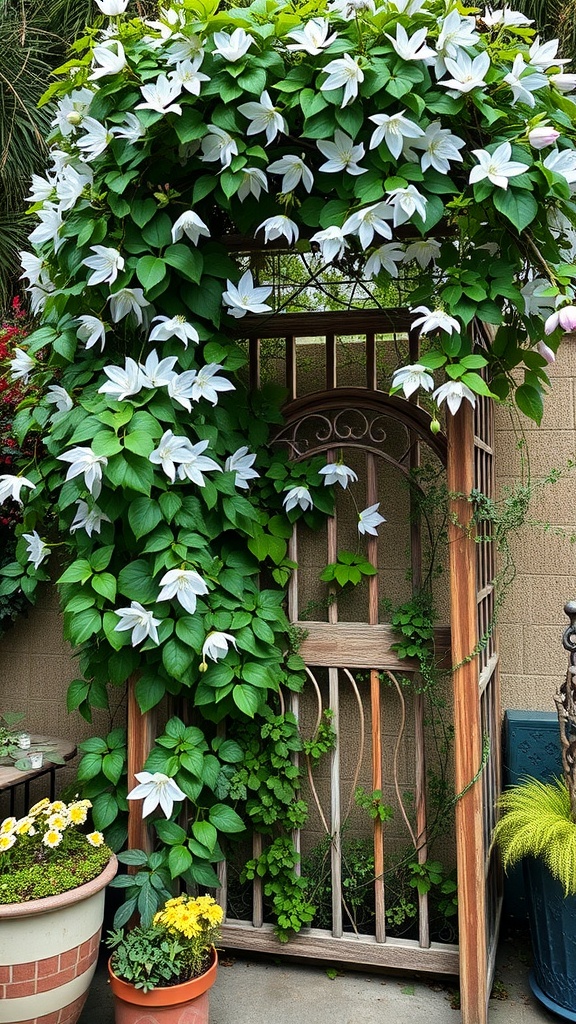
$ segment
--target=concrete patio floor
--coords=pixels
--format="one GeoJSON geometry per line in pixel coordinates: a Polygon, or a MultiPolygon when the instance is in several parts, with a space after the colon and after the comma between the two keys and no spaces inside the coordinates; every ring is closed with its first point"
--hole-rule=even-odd
{"type": "MultiPolygon", "coordinates": [[[[344,970],[330,978],[327,966],[296,964],[287,960],[249,959],[223,951],[217,981],[211,993],[210,1024],[385,1024],[460,1024],[456,979],[440,980],[424,976],[378,974],[344,970]]],[[[532,996],[528,984],[530,950],[526,932],[520,931],[503,937],[500,945],[495,985],[489,1011],[489,1024],[551,1024],[560,1019],[543,1008],[532,996]]],[[[114,1024],[112,999],[106,975],[106,954],[103,953],[79,1024],[114,1024]]]]}

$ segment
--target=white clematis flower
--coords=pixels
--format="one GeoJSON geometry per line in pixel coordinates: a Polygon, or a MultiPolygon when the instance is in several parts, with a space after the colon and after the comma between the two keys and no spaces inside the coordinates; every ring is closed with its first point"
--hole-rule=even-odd
{"type": "Polygon", "coordinates": [[[112,365],[103,368],[109,380],[98,389],[99,393],[106,394],[119,402],[132,395],[138,394],[145,385],[143,376],[140,366],[131,358],[127,356],[124,368],[112,365]]]}
{"type": "Polygon", "coordinates": [[[209,658],[215,662],[225,657],[231,644],[237,650],[237,644],[235,639],[231,634],[223,632],[213,631],[206,636],[202,649],[202,664],[206,667],[206,659],[209,658]]]}
{"type": "Polygon", "coordinates": [[[116,609],[115,614],[120,618],[120,622],[115,626],[115,631],[132,631],[131,642],[133,647],[149,637],[155,644],[159,643],[157,628],[161,621],[155,618],[152,611],[145,609],[138,601],[131,601],[130,607],[116,609]]]}
{"type": "Polygon", "coordinates": [[[328,10],[332,13],[338,14],[344,20],[349,21],[355,18],[364,11],[374,15],[376,12],[376,6],[374,0],[332,0],[328,5],[328,10]]]}
{"type": "Polygon", "coordinates": [[[261,223],[256,229],[255,236],[262,230],[264,230],[265,238],[265,244],[280,238],[285,238],[290,246],[298,241],[299,234],[299,230],[296,223],[284,215],[277,215],[268,218],[261,223]]]}
{"type": "Polygon", "coordinates": [[[82,265],[94,270],[86,282],[88,286],[92,287],[102,283],[112,284],[117,279],[119,271],[124,270],[125,262],[118,250],[100,245],[90,246],[90,250],[96,255],[88,257],[82,261],[82,265]]]}
{"type": "Polygon", "coordinates": [[[129,2],[129,0],[95,0],[96,4],[100,11],[102,13],[108,16],[117,16],[125,13],[129,2]]]}
{"type": "Polygon", "coordinates": [[[405,188],[397,188],[387,192],[388,198],[385,203],[393,209],[393,221],[394,227],[401,225],[412,218],[417,213],[424,221],[426,217],[426,207],[427,201],[426,197],[419,193],[415,186],[409,185],[405,188]]]}
{"type": "Polygon", "coordinates": [[[354,176],[366,173],[367,168],[361,168],[358,163],[364,156],[365,151],[363,142],[354,146],[352,138],[339,129],[336,129],[333,141],[318,140],[316,144],[321,153],[327,158],[326,162],[320,166],[319,171],[327,173],[339,173],[343,171],[354,176]]]}
{"type": "Polygon", "coordinates": [[[246,271],[236,286],[227,279],[227,290],[223,292],[222,300],[227,307],[227,313],[236,318],[240,318],[249,313],[259,313],[272,312],[272,308],[263,301],[271,295],[272,288],[267,286],[259,287],[254,285],[253,277],[250,271],[246,271]]]}
{"type": "Polygon", "coordinates": [[[436,51],[425,44],[427,33],[427,28],[418,29],[410,38],[402,25],[397,24],[396,29],[396,38],[386,33],[385,34],[392,44],[395,51],[401,59],[408,61],[411,60],[425,60],[436,56],[436,51]]]}
{"type": "Polygon", "coordinates": [[[338,38],[336,32],[329,35],[330,29],[330,22],[324,18],[318,17],[311,19],[301,27],[287,33],[287,38],[294,39],[293,43],[287,44],[287,50],[295,52],[303,51],[313,56],[318,55],[338,38]]]}
{"type": "Polygon", "coordinates": [[[452,415],[454,415],[459,409],[463,399],[469,401],[473,408],[475,407],[476,397],[473,391],[460,381],[451,380],[442,385],[433,392],[433,398],[439,406],[445,399],[452,415]]]}
{"type": "Polygon", "coordinates": [[[60,229],[63,224],[62,211],[52,203],[48,203],[40,210],[37,213],[40,222],[29,236],[29,240],[35,245],[41,245],[45,242],[50,242],[53,246],[55,254],[64,242],[64,238],[59,233],[60,229]]]}
{"type": "Polygon", "coordinates": [[[58,460],[70,463],[65,480],[70,480],[83,474],[86,487],[94,498],[98,497],[101,491],[102,473],[102,468],[109,464],[106,456],[99,456],[94,453],[91,447],[80,446],[58,456],[58,460]]]}
{"type": "Polygon", "coordinates": [[[540,36],[537,36],[529,49],[529,65],[538,69],[544,71],[551,67],[561,67],[565,64],[570,63],[571,58],[561,59],[556,56],[560,40],[556,39],[540,42],[540,36]]]}
{"type": "Polygon", "coordinates": [[[459,333],[460,329],[460,325],[457,319],[452,317],[441,309],[430,310],[427,306],[423,305],[414,308],[409,312],[414,313],[422,313],[422,316],[412,322],[412,329],[420,327],[420,334],[428,334],[435,330],[439,329],[451,335],[453,330],[459,333]]]}
{"type": "Polygon", "coordinates": [[[158,323],[152,330],[149,337],[149,341],[165,341],[175,337],[183,343],[186,349],[190,340],[195,345],[199,340],[199,336],[197,331],[187,320],[183,315],[177,315],[171,318],[161,315],[153,318],[152,323],[158,323]]]}
{"type": "Polygon", "coordinates": [[[481,18],[485,25],[492,28],[497,26],[508,27],[520,27],[527,26],[533,23],[533,20],[528,18],[520,12],[507,8],[495,10],[490,10],[486,7],[481,18]]]}
{"type": "Polygon", "coordinates": [[[188,457],[179,464],[177,473],[178,479],[183,480],[187,479],[201,488],[205,486],[203,474],[207,472],[221,472],[222,468],[211,458],[202,454],[209,445],[209,440],[203,440],[189,446],[188,453],[188,457]]]}
{"type": "Polygon", "coordinates": [[[82,126],[87,133],[76,141],[76,145],[81,151],[81,161],[90,162],[103,153],[114,138],[113,134],[100,122],[91,116],[86,116],[82,122],[82,126]]]}
{"type": "Polygon", "coordinates": [[[27,541],[27,545],[28,561],[33,563],[34,569],[38,569],[40,565],[50,554],[50,548],[40,537],[36,530],[30,534],[22,533],[23,539],[27,541]]]}
{"type": "Polygon", "coordinates": [[[63,212],[71,210],[84,192],[92,184],[93,176],[91,168],[87,167],[80,168],[82,173],[70,166],[63,169],[63,173],[58,181],[56,187],[56,193],[60,203],[60,207],[63,212]]]}
{"type": "Polygon", "coordinates": [[[392,231],[386,221],[393,214],[385,203],[375,203],[371,206],[367,206],[348,217],[344,222],[342,228],[342,234],[357,234],[363,249],[367,249],[376,233],[384,239],[392,239],[392,231]]]}
{"type": "Polygon", "coordinates": [[[12,381],[21,379],[25,385],[28,381],[30,376],[36,365],[35,360],[31,357],[22,349],[16,348],[14,351],[14,357],[9,361],[10,373],[12,381]]]}
{"type": "Polygon", "coordinates": [[[347,488],[349,482],[356,482],[358,478],[357,474],[351,469],[342,463],[329,463],[319,470],[319,475],[324,476],[324,485],[327,486],[339,483],[343,489],[347,488]]]}
{"type": "Polygon", "coordinates": [[[93,81],[107,76],[119,74],[126,65],[126,58],[124,48],[119,40],[113,39],[93,48],[93,68],[92,72],[88,77],[89,81],[93,81]]]}
{"type": "Polygon", "coordinates": [[[247,129],[247,134],[252,135],[265,132],[268,144],[272,143],[278,134],[286,134],[288,130],[287,124],[284,118],[280,113],[278,108],[274,106],[267,91],[263,91],[259,100],[238,105],[238,109],[250,122],[247,129]]]}
{"type": "Polygon", "coordinates": [[[202,140],[201,148],[202,154],[201,159],[205,162],[213,162],[220,161],[224,169],[230,166],[233,156],[238,155],[238,148],[236,140],[227,132],[215,125],[211,124],[209,126],[210,131],[202,140]]]}
{"type": "Polygon", "coordinates": [[[202,62],[202,56],[193,61],[187,60],[177,64],[174,71],[170,75],[170,79],[192,95],[199,96],[200,94],[202,83],[210,81],[210,77],[198,70],[202,62]]]}
{"type": "Polygon", "coordinates": [[[415,260],[422,269],[425,269],[431,261],[435,260],[440,254],[442,248],[440,243],[434,239],[422,239],[407,246],[405,253],[405,262],[409,262],[415,260]]]}
{"type": "Polygon", "coordinates": [[[56,406],[56,412],[69,412],[73,407],[73,403],[72,399],[66,390],[62,387],[58,385],[49,385],[45,398],[46,402],[56,406]]]}
{"type": "Polygon", "coordinates": [[[33,203],[44,202],[50,199],[55,190],[56,183],[56,179],[47,179],[33,173],[31,180],[31,187],[29,195],[26,198],[28,202],[33,203]]]}
{"type": "Polygon", "coordinates": [[[145,128],[135,114],[128,112],[125,113],[123,122],[119,125],[113,126],[110,129],[111,134],[116,138],[125,140],[132,144],[137,143],[145,134],[145,128]]]}
{"type": "Polygon", "coordinates": [[[182,114],[182,108],[180,104],[174,102],[182,92],[182,84],[161,74],[155,81],[142,86],[140,90],[145,102],[137,104],[135,109],[149,109],[160,114],[165,115],[171,112],[180,115],[182,114]]]}
{"type": "Polygon", "coordinates": [[[490,56],[486,51],[472,59],[463,49],[459,54],[457,60],[447,57],[445,59],[446,70],[453,76],[447,81],[441,81],[439,84],[457,93],[467,93],[476,88],[484,88],[487,84],[484,79],[490,67],[490,56]]]}
{"type": "Polygon", "coordinates": [[[444,57],[448,57],[457,60],[459,55],[460,48],[474,47],[478,42],[479,36],[475,29],[476,24],[475,17],[462,17],[457,9],[453,9],[441,23],[441,29],[436,44],[437,53],[444,57]]]}
{"type": "Polygon", "coordinates": [[[26,487],[31,489],[35,489],[36,485],[23,476],[18,476],[10,474],[0,474],[0,505],[9,499],[23,505],[21,494],[21,488],[26,487]]]}
{"type": "Polygon", "coordinates": [[[155,349],[149,354],[144,364],[140,364],[141,378],[143,387],[152,389],[168,385],[174,375],[174,367],[177,362],[177,356],[171,356],[160,360],[155,349]]]}
{"type": "Polygon", "coordinates": [[[450,161],[462,162],[463,158],[458,151],[465,146],[465,141],[451,133],[449,129],[442,128],[441,121],[435,121],[429,125],[422,134],[422,138],[417,139],[413,144],[415,148],[423,150],[421,161],[421,167],[424,172],[431,166],[443,175],[450,172],[450,161]]]}
{"type": "Polygon", "coordinates": [[[59,127],[61,134],[65,137],[71,135],[82,122],[95,94],[92,90],[85,88],[74,90],[59,100],[56,115],[50,126],[59,127]]]}
{"type": "MultiPolygon", "coordinates": [[[[227,379],[216,374],[223,368],[220,364],[211,363],[205,365],[198,371],[192,370],[180,375],[180,379],[185,378],[187,384],[186,397],[190,397],[195,403],[203,398],[215,405],[218,403],[218,393],[235,390],[235,386],[227,379]]],[[[178,378],[174,377],[168,388],[169,394],[172,394],[172,390],[176,385],[178,378]]],[[[179,401],[184,404],[181,398],[185,397],[181,390],[179,401]]]]}
{"type": "Polygon", "coordinates": [[[171,430],[166,430],[159,442],[158,446],[149,456],[149,461],[156,465],[160,465],[172,483],[174,483],[176,475],[176,464],[185,461],[188,456],[190,448],[190,443],[187,437],[179,435],[174,435],[171,430]]]}
{"type": "Polygon", "coordinates": [[[283,179],[281,185],[281,193],[286,194],[292,192],[302,180],[307,192],[310,192],[314,183],[313,175],[309,168],[305,166],[303,159],[295,155],[288,155],[268,165],[267,169],[269,173],[283,174],[283,179]]]}
{"type": "Polygon", "coordinates": [[[509,179],[525,172],[529,169],[526,164],[510,160],[511,154],[511,146],[509,142],[504,142],[491,153],[486,150],[473,150],[473,154],[478,160],[478,165],[472,168],[469,177],[469,184],[487,179],[496,186],[507,190],[509,179]]]}
{"type": "Polygon", "coordinates": [[[403,246],[398,243],[392,242],[381,246],[372,253],[366,263],[364,272],[367,278],[371,279],[379,274],[381,270],[385,270],[392,278],[397,278],[399,273],[397,264],[404,262],[405,251],[403,246]]]}
{"type": "Polygon", "coordinates": [[[540,124],[528,132],[528,142],[535,150],[541,150],[549,146],[554,144],[561,134],[547,124],[540,124]]]}
{"type": "Polygon", "coordinates": [[[363,535],[368,534],[378,537],[377,527],[387,521],[378,511],[381,502],[378,502],[359,512],[357,528],[359,533],[363,535]]]}
{"type": "Polygon", "coordinates": [[[198,596],[203,596],[209,593],[206,583],[198,573],[192,570],[174,569],[167,572],[160,581],[161,590],[158,596],[158,601],[169,600],[175,598],[184,609],[190,614],[195,614],[198,596]]]}
{"type": "Polygon", "coordinates": [[[204,57],[204,50],[199,36],[194,35],[188,37],[177,39],[171,45],[166,52],[166,65],[172,66],[188,60],[201,62],[204,57]]]}
{"type": "Polygon", "coordinates": [[[573,184],[576,180],[576,150],[554,150],[544,159],[543,164],[546,168],[564,177],[568,184],[573,184]]]}
{"type": "Polygon", "coordinates": [[[127,795],[127,799],[144,799],[142,810],[142,817],[148,817],[159,805],[167,819],[171,818],[174,802],[184,800],[186,796],[174,780],[168,776],[159,772],[151,773],[144,771],[134,774],[139,784],[127,795]]]}
{"type": "Polygon", "coordinates": [[[244,489],[248,489],[250,480],[259,478],[260,474],[256,470],[252,468],[257,456],[249,451],[248,446],[240,446],[235,453],[226,459],[224,469],[227,472],[235,472],[234,486],[244,489]]]}
{"type": "Polygon", "coordinates": [[[288,491],[283,500],[283,505],[287,513],[295,508],[299,507],[304,511],[313,508],[313,500],[308,488],[301,486],[296,486],[288,491]]]}
{"type": "Polygon", "coordinates": [[[513,96],[512,107],[519,101],[532,108],[536,105],[533,92],[548,86],[548,76],[539,72],[525,73],[529,66],[525,62],[522,54],[516,54],[511,72],[504,76],[503,81],[510,85],[513,96]]]}
{"type": "Polygon", "coordinates": [[[103,352],[105,344],[105,326],[99,318],[88,314],[84,314],[76,318],[80,325],[77,331],[77,337],[85,344],[85,348],[88,349],[95,346],[99,341],[103,352]]]}
{"type": "Polygon", "coordinates": [[[329,76],[321,86],[321,91],[328,91],[343,87],[342,109],[357,98],[359,86],[364,81],[364,74],[358,62],[346,52],[343,58],[332,61],[321,70],[329,76]]]}
{"type": "Polygon", "coordinates": [[[201,236],[210,237],[210,232],[207,226],[201,218],[191,210],[184,212],[173,225],[171,232],[172,242],[174,243],[186,235],[196,247],[201,236]]]}
{"type": "Polygon", "coordinates": [[[239,188],[237,194],[239,201],[243,202],[249,195],[253,195],[258,201],[262,190],[268,193],[268,183],[266,175],[263,171],[257,168],[244,167],[242,170],[242,180],[239,188]]]}
{"type": "Polygon", "coordinates": [[[377,148],[384,140],[393,158],[398,159],[402,151],[405,138],[415,139],[424,135],[423,129],[404,116],[405,109],[393,115],[381,114],[372,115],[368,118],[378,126],[373,133],[370,142],[370,149],[377,148]]]}
{"type": "Polygon", "coordinates": [[[342,229],[336,226],[329,226],[331,227],[315,233],[310,239],[311,242],[315,242],[320,248],[321,254],[325,262],[330,262],[341,257],[348,246],[342,229]]]}
{"type": "Polygon", "coordinates": [[[237,28],[231,34],[224,32],[218,32],[214,33],[214,48],[213,52],[221,56],[227,61],[233,63],[245,56],[251,46],[254,42],[254,38],[248,34],[241,28],[237,28]]]}
{"type": "Polygon", "coordinates": [[[127,316],[132,313],[135,317],[138,325],[143,324],[143,310],[150,306],[149,301],[145,299],[142,288],[124,288],[110,295],[109,299],[111,310],[112,321],[116,323],[127,316]]]}
{"type": "Polygon", "coordinates": [[[417,363],[406,366],[395,371],[393,375],[392,384],[393,389],[401,387],[407,400],[416,391],[421,387],[428,393],[434,388],[434,379],[423,365],[417,363]]]}
{"type": "Polygon", "coordinates": [[[93,532],[100,534],[102,522],[111,522],[108,516],[104,513],[95,504],[91,507],[83,500],[76,501],[77,511],[73,520],[70,526],[70,532],[73,533],[79,529],[83,529],[90,538],[93,532]]]}

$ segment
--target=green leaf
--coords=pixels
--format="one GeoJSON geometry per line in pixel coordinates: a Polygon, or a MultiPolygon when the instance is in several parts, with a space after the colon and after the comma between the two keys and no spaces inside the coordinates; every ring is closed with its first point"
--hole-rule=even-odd
{"type": "Polygon", "coordinates": [[[77,778],[80,783],[84,783],[94,778],[101,773],[103,756],[98,753],[87,753],[81,760],[78,766],[77,773],[77,778]]]}
{"type": "Polygon", "coordinates": [[[119,782],[124,768],[124,758],[121,753],[114,751],[105,755],[102,760],[102,770],[107,779],[115,785],[119,782]]]}
{"type": "Polygon", "coordinates": [[[136,538],[138,539],[152,532],[156,526],[162,519],[162,510],[157,502],[149,498],[141,497],[131,502],[128,511],[128,519],[132,530],[136,538]]]}
{"type": "Polygon", "coordinates": [[[215,825],[205,821],[195,821],[192,826],[192,832],[195,838],[207,848],[212,853],[216,844],[217,838],[217,831],[215,825]]]}
{"type": "Polygon", "coordinates": [[[168,857],[168,862],[171,878],[173,879],[183,874],[189,868],[192,863],[192,856],[189,850],[185,846],[179,845],[171,847],[168,857]]]}
{"type": "Polygon", "coordinates": [[[219,831],[228,834],[245,831],[245,825],[241,817],[230,807],[221,803],[217,803],[209,810],[209,822],[219,831]]]}
{"type": "Polygon", "coordinates": [[[242,748],[235,740],[226,739],[218,745],[217,754],[220,760],[229,763],[240,763],[244,757],[244,753],[242,748]]]}
{"type": "Polygon", "coordinates": [[[76,679],[71,682],[68,688],[66,697],[67,711],[70,713],[78,708],[86,699],[90,685],[84,680],[80,679],[76,679]]]}
{"type": "Polygon", "coordinates": [[[71,616],[66,616],[67,632],[71,642],[74,646],[78,646],[83,643],[100,630],[102,624],[101,613],[95,609],[92,608],[71,616]]]}
{"type": "Polygon", "coordinates": [[[69,566],[57,581],[57,584],[68,583],[77,583],[75,582],[85,583],[92,575],[92,568],[89,562],[85,559],[78,559],[69,566]]]}
{"type": "Polygon", "coordinates": [[[201,279],[203,271],[203,260],[202,253],[196,249],[192,248],[180,243],[176,243],[168,247],[164,253],[163,258],[168,265],[178,270],[183,277],[194,283],[199,283],[201,279]]]}
{"type": "Polygon", "coordinates": [[[156,602],[158,591],[158,586],[151,577],[150,567],[146,561],[141,559],[130,563],[121,570],[118,577],[118,591],[131,600],[135,600],[142,604],[156,602]]]}
{"type": "Polygon", "coordinates": [[[237,684],[233,689],[232,694],[234,702],[239,709],[250,718],[253,718],[261,706],[262,701],[262,697],[259,691],[252,686],[247,684],[237,684]]]}
{"type": "Polygon", "coordinates": [[[519,409],[528,417],[539,425],[541,421],[543,413],[543,399],[541,390],[531,385],[523,384],[516,389],[515,396],[515,401],[519,409]]]}
{"type": "Polygon", "coordinates": [[[166,213],[160,212],[142,229],[142,237],[143,241],[153,248],[159,249],[169,245],[171,241],[171,234],[172,224],[171,220],[166,213]]]}
{"type": "Polygon", "coordinates": [[[135,690],[135,696],[141,711],[145,713],[157,705],[164,697],[166,693],[166,688],[164,682],[158,675],[153,678],[141,678],[137,680],[135,690]]]}
{"type": "Polygon", "coordinates": [[[166,264],[163,259],[148,255],[140,258],[136,265],[136,273],[138,278],[144,289],[151,289],[163,281],[166,274],[166,264]]]}
{"type": "Polygon", "coordinates": [[[152,218],[156,212],[157,208],[156,204],[153,199],[148,199],[144,200],[133,200],[131,204],[130,215],[132,219],[138,227],[143,228],[152,218]]]}
{"type": "Polygon", "coordinates": [[[221,884],[218,876],[210,865],[204,862],[194,862],[190,868],[189,873],[195,883],[202,888],[218,888],[221,884]]]}
{"type": "Polygon", "coordinates": [[[118,803],[114,796],[108,793],[102,793],[93,800],[92,807],[92,816],[95,827],[99,830],[104,830],[117,818],[119,811],[118,803]]]}
{"type": "Polygon", "coordinates": [[[167,673],[177,679],[182,679],[187,670],[192,665],[193,656],[187,647],[177,639],[173,638],[163,645],[162,650],[162,661],[167,673]]]}
{"type": "Polygon", "coordinates": [[[510,187],[507,190],[496,188],[493,194],[494,205],[519,231],[523,231],[534,219],[538,213],[538,202],[530,192],[523,190],[516,190],[510,187]]]}
{"type": "Polygon", "coordinates": [[[154,822],[154,827],[160,840],[168,845],[173,845],[182,844],[186,838],[186,831],[179,825],[171,820],[159,819],[154,822]]]}
{"type": "Polygon", "coordinates": [[[106,572],[92,576],[91,585],[94,591],[111,602],[115,602],[117,586],[115,577],[111,574],[106,572]]]}
{"type": "Polygon", "coordinates": [[[196,651],[200,653],[205,637],[205,631],[201,620],[198,616],[182,616],[176,623],[176,635],[184,644],[196,651]]]}
{"type": "Polygon", "coordinates": [[[144,430],[131,430],[124,439],[124,444],[125,448],[137,455],[143,456],[146,460],[154,448],[154,441],[144,430]]]}

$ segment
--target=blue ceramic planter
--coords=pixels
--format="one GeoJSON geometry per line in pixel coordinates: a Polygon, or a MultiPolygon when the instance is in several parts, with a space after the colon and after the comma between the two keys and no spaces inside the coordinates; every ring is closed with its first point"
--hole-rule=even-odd
{"type": "Polygon", "coordinates": [[[529,858],[524,861],[526,897],[534,959],[534,966],[530,976],[530,982],[533,993],[548,1009],[569,1021],[576,1021],[576,896],[565,898],[561,884],[552,877],[545,865],[538,859],[529,858]]]}

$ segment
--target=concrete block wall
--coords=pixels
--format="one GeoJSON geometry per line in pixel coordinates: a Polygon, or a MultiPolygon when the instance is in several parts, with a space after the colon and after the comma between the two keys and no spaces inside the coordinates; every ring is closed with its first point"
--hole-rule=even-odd
{"type": "Polygon", "coordinates": [[[517,573],[500,616],[500,636],[503,708],[554,711],[553,693],[566,672],[567,659],[561,644],[562,632],[568,621],[562,612],[565,601],[576,598],[576,544],[569,539],[576,534],[576,469],[566,469],[568,461],[576,459],[576,334],[563,339],[555,364],[549,368],[552,387],[545,400],[545,411],[540,427],[500,406],[496,411],[496,467],[497,491],[512,487],[528,464],[534,490],[529,515],[534,524],[524,527],[510,543],[517,573]],[[556,469],[564,471],[557,482],[538,485],[556,469]]]}

